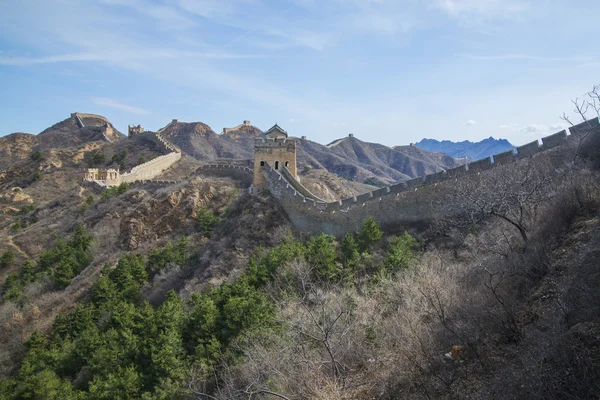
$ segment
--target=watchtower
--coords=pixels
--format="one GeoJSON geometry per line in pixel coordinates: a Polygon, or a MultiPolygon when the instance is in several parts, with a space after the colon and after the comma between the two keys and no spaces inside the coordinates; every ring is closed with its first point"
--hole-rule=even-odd
{"type": "Polygon", "coordinates": [[[261,190],[265,184],[263,170],[268,164],[275,169],[280,170],[287,169],[291,175],[295,178],[297,177],[296,160],[296,140],[288,138],[288,133],[276,124],[273,127],[266,131],[262,137],[255,139],[254,148],[254,187],[261,190]]]}
{"type": "Polygon", "coordinates": [[[142,134],[144,132],[144,128],[140,125],[134,126],[129,126],[128,124],[128,136],[131,137],[133,136],[142,134]]]}

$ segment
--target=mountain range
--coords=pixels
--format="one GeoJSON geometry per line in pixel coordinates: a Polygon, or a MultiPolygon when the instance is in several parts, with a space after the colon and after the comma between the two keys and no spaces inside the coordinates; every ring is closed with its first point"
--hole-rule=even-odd
{"type": "MultiPolygon", "coordinates": [[[[313,169],[332,173],[344,179],[362,184],[382,185],[405,180],[457,166],[461,162],[448,155],[429,151],[413,146],[398,146],[391,148],[380,144],[361,141],[352,135],[335,141],[327,145],[303,138],[297,140],[298,170],[306,174],[313,169]]],[[[254,139],[262,134],[260,129],[251,125],[241,125],[237,129],[218,134],[207,124],[200,122],[182,122],[174,121],[159,130],[161,134],[183,151],[185,155],[198,162],[204,162],[223,159],[236,160],[250,160],[253,156],[253,147],[254,139]]],[[[17,160],[29,157],[31,151],[80,146],[85,143],[101,140],[98,134],[85,128],[79,128],[71,117],[56,124],[37,135],[22,133],[16,133],[0,138],[0,170],[17,160]]],[[[109,156],[115,153],[117,147],[129,146],[139,142],[125,140],[125,136],[115,130],[114,143],[106,148],[109,156]]],[[[151,148],[152,144],[144,142],[144,146],[151,148]]]]}
{"type": "Polygon", "coordinates": [[[438,152],[447,154],[455,158],[466,158],[470,160],[479,160],[490,156],[496,154],[513,149],[513,145],[505,139],[495,139],[491,137],[478,142],[471,142],[466,140],[461,142],[454,142],[446,140],[440,141],[433,139],[423,139],[414,145],[417,147],[430,152],[438,152]]]}

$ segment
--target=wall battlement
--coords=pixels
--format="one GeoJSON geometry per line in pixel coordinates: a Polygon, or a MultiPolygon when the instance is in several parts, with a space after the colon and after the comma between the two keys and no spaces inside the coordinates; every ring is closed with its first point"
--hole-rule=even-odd
{"type": "Polygon", "coordinates": [[[254,146],[265,147],[285,147],[291,144],[295,147],[296,143],[295,139],[291,139],[283,138],[285,139],[265,138],[254,138],[254,146]]]}
{"type": "Polygon", "coordinates": [[[570,135],[565,130],[549,136],[519,147],[514,150],[501,153],[454,168],[402,182],[349,198],[327,203],[307,197],[294,187],[293,181],[282,172],[276,170],[270,165],[263,169],[266,187],[282,204],[288,215],[298,227],[312,233],[331,233],[337,235],[358,229],[365,218],[371,214],[381,226],[402,222],[414,222],[417,214],[424,216],[431,214],[424,197],[420,196],[435,190],[437,184],[458,179],[464,179],[470,175],[479,174],[496,167],[534,156],[539,153],[568,144],[574,144],[591,133],[600,134],[600,121],[595,118],[569,128],[570,135]]]}

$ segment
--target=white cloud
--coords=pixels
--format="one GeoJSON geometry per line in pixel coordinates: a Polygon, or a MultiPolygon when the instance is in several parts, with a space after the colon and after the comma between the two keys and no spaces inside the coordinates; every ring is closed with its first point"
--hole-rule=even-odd
{"type": "Polygon", "coordinates": [[[526,2],[514,0],[436,0],[433,4],[434,7],[443,11],[452,17],[466,17],[473,16],[486,19],[499,18],[508,18],[519,14],[527,10],[529,6],[526,2]]]}
{"type": "Polygon", "coordinates": [[[141,108],[129,105],[122,103],[117,100],[109,98],[98,97],[91,98],[92,103],[98,105],[117,109],[138,115],[146,115],[151,113],[148,110],[141,108]]]}
{"type": "Polygon", "coordinates": [[[540,124],[531,124],[523,127],[519,129],[519,131],[530,135],[539,134],[543,134],[554,133],[560,131],[564,129],[564,125],[560,123],[550,125],[540,124]]]}
{"type": "Polygon", "coordinates": [[[472,120],[467,120],[469,121],[466,121],[465,120],[464,125],[468,126],[472,126],[476,124],[476,121],[472,120]]]}

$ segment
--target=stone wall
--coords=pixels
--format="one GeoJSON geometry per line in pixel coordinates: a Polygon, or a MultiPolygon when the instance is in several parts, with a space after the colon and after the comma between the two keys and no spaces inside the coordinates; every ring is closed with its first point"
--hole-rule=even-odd
{"type": "Polygon", "coordinates": [[[79,128],[86,128],[91,130],[102,134],[104,140],[112,143],[111,137],[115,139],[115,132],[113,127],[108,120],[104,117],[100,115],[92,114],[84,114],[76,112],[71,114],[71,118],[74,118],[79,128]],[[102,121],[100,125],[98,125],[97,119],[102,121]]]}
{"type": "Polygon", "coordinates": [[[138,136],[146,140],[151,141],[156,144],[159,149],[163,152],[167,154],[172,152],[176,152],[181,153],[181,150],[176,146],[169,142],[161,133],[148,131],[143,133],[138,136]]]}
{"type": "Polygon", "coordinates": [[[190,176],[197,175],[206,175],[226,177],[242,181],[249,186],[252,185],[254,173],[252,169],[241,165],[225,164],[215,164],[204,165],[195,170],[190,176]]]}
{"type": "Polygon", "coordinates": [[[165,155],[160,156],[133,168],[129,173],[121,174],[121,181],[130,183],[140,180],[149,180],[161,174],[162,172],[181,159],[181,153],[173,152],[165,155]]]}
{"type": "Polygon", "coordinates": [[[295,190],[304,196],[310,198],[308,199],[313,199],[320,202],[326,202],[313,194],[299,182],[295,176],[291,173],[287,167],[283,166],[280,171],[282,174],[295,190]]]}
{"type": "Polygon", "coordinates": [[[87,170],[84,174],[84,180],[96,182],[102,182],[104,186],[109,186],[118,185],[121,183],[132,183],[140,181],[147,181],[157,176],[181,159],[182,155],[180,150],[163,137],[160,133],[148,132],[136,135],[155,143],[165,154],[133,168],[130,172],[121,174],[117,179],[112,179],[112,174],[107,175],[106,170],[87,170]]]}
{"type": "Polygon", "coordinates": [[[239,125],[232,128],[223,128],[223,132],[221,133],[225,134],[229,132],[238,130],[243,127],[247,127],[251,126],[251,124],[249,120],[244,120],[242,124],[239,125]]]}
{"type": "Polygon", "coordinates": [[[109,122],[107,118],[103,116],[95,114],[84,113],[80,113],[76,112],[77,113],[73,113],[78,116],[82,119],[88,118],[93,119],[99,119],[107,123],[109,122]]]}
{"type": "Polygon", "coordinates": [[[298,228],[314,234],[323,232],[340,236],[347,232],[356,231],[368,216],[372,216],[385,230],[403,230],[441,216],[436,214],[438,207],[432,207],[433,202],[443,191],[445,185],[451,185],[456,179],[468,179],[471,175],[484,173],[494,168],[534,156],[539,153],[565,145],[580,146],[580,140],[591,134],[600,135],[600,122],[596,118],[572,127],[568,136],[565,130],[541,139],[541,144],[536,141],[516,148],[515,152],[506,152],[445,171],[417,178],[353,197],[330,203],[315,200],[302,194],[292,180],[273,168],[269,163],[261,169],[266,188],[279,200],[291,220],[298,228]]]}

